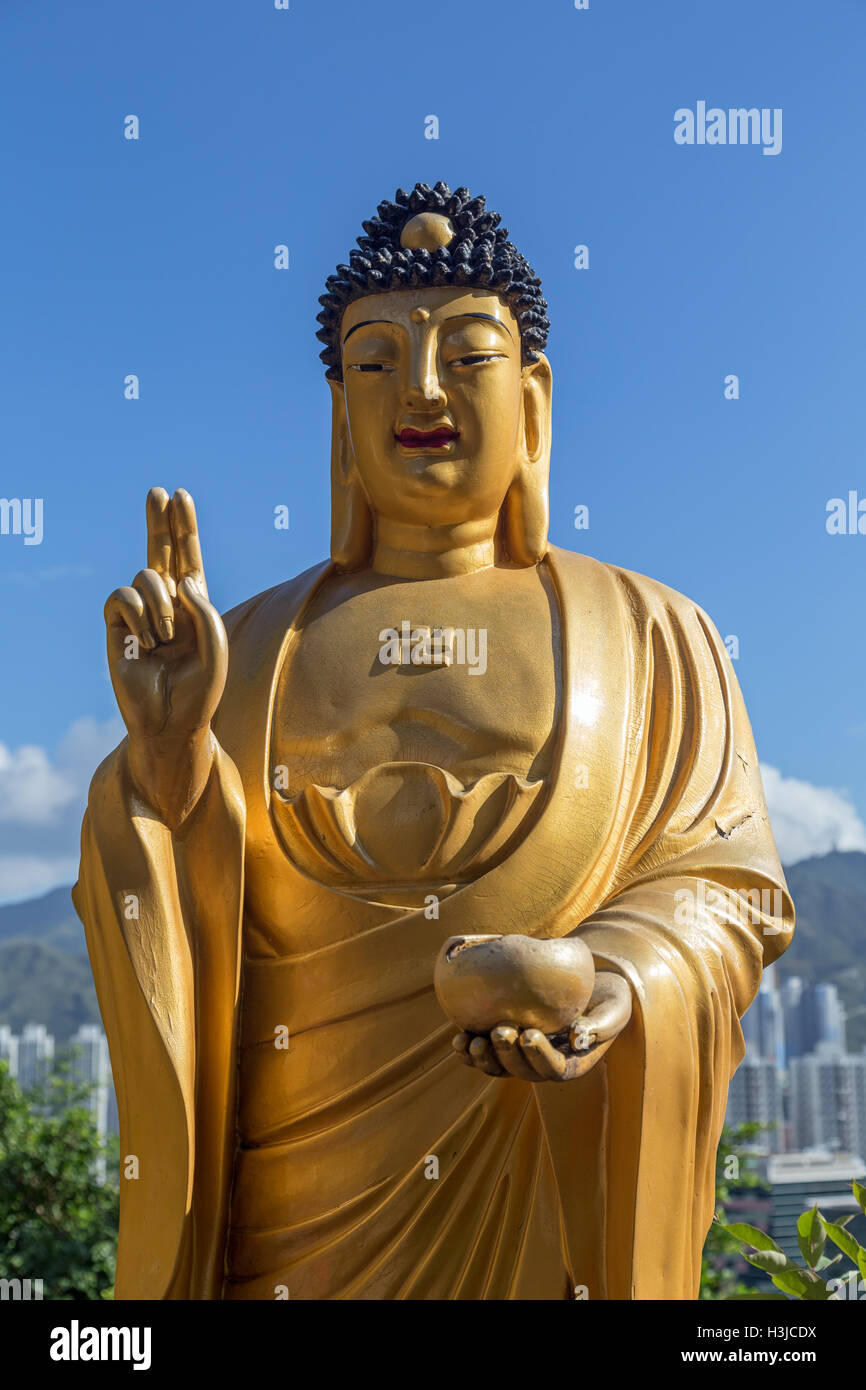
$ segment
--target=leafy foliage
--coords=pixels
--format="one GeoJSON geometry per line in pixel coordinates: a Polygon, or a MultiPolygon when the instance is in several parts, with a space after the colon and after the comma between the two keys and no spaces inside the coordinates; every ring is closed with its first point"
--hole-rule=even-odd
{"type": "MultiPolygon", "coordinates": [[[[804,1301],[837,1301],[847,1296],[847,1285],[853,1281],[866,1280],[866,1249],[845,1229],[852,1216],[847,1217],[838,1224],[823,1218],[816,1205],[812,1209],[802,1213],[798,1221],[798,1243],[804,1263],[802,1267],[788,1257],[767,1234],[748,1224],[723,1225],[724,1232],[737,1242],[746,1260],[754,1266],[767,1272],[775,1286],[785,1294],[804,1301]],[[854,1270],[828,1284],[821,1275],[839,1263],[844,1254],[856,1265],[854,1270]],[[824,1253],[828,1239],[841,1251],[832,1258],[824,1253]]],[[[866,1187],[852,1180],[852,1190],[860,1208],[866,1215],[866,1187]]]]}
{"type": "Polygon", "coordinates": [[[0,1277],[42,1280],[45,1299],[87,1300],[112,1297],[118,1217],[117,1140],[102,1143],[86,1105],[89,1088],[71,1079],[69,1067],[59,1067],[42,1085],[25,1094],[12,1077],[5,1062],[0,1063],[0,1277]],[[97,1180],[102,1169],[107,1176],[105,1183],[97,1180]]]}
{"type": "Polygon", "coordinates": [[[746,1123],[732,1127],[725,1124],[718,1148],[716,1166],[716,1217],[706,1239],[703,1253],[701,1283],[699,1296],[700,1300],[727,1300],[751,1297],[753,1293],[732,1266],[732,1257],[741,1255],[741,1245],[723,1223],[732,1195],[765,1189],[766,1185],[757,1172],[753,1146],[758,1135],[769,1127],[756,1123],[746,1123]]]}

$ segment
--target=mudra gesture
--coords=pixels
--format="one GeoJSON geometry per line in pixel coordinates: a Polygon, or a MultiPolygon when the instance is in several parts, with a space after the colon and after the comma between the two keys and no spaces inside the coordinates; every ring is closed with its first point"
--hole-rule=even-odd
{"type": "Polygon", "coordinates": [[[768,821],[750,727],[731,664],[712,622],[694,604],[655,581],[547,544],[551,385],[541,284],[482,199],[437,183],[384,202],[323,294],[320,336],[332,397],[332,543],[330,560],[221,616],[209,602],[192,498],[155,489],[147,496],[147,566],[106,602],[110,674],[129,736],[95,773],[84,824],[76,906],[84,922],[117,1085],[123,1161],[116,1297],[194,1299],[453,1299],[694,1298],[713,1204],[715,1157],[730,1076],[744,1053],[739,1019],[792,931],[792,912],[768,821]],[[434,966],[445,943],[481,937],[506,942],[471,958],[471,994],[451,1010],[489,1026],[456,1033],[434,990],[434,966]]]}

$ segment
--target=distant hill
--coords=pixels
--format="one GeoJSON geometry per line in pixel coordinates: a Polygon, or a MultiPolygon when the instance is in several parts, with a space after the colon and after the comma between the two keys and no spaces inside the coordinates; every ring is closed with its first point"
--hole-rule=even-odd
{"type": "MultiPolygon", "coordinates": [[[[83,929],[75,913],[68,888],[60,888],[38,898],[0,908],[0,1022],[19,1028],[23,1022],[40,1022],[50,1026],[58,1038],[64,1038],[82,1023],[99,1019],[87,958],[83,929]]],[[[848,1013],[848,1041],[853,1051],[866,1047],[866,852],[836,852],[797,863],[785,872],[797,910],[797,927],[792,944],[778,964],[781,978],[795,973],[810,981],[836,982],[848,1013]]]]}
{"type": "Polygon", "coordinates": [[[17,1034],[26,1023],[42,1023],[49,1027],[58,1043],[67,1041],[82,1023],[99,1022],[100,1018],[90,966],[86,955],[73,955],[38,943],[17,941],[0,945],[0,1023],[10,1025],[17,1034]]]}
{"type": "Polygon", "coordinates": [[[16,940],[39,943],[70,954],[86,954],[86,944],[82,925],[75,912],[69,887],[60,887],[42,896],[19,903],[0,906],[0,945],[16,940]]]}
{"type": "Polygon", "coordinates": [[[49,1027],[58,1042],[65,1042],[83,1023],[98,1022],[100,1018],[87,952],[83,928],[75,912],[68,887],[61,887],[35,899],[0,907],[0,1024],[8,1024],[17,1033],[27,1023],[42,1023],[49,1027]]]}
{"type": "Polygon", "coordinates": [[[850,851],[832,853],[800,862],[786,870],[786,878],[797,912],[797,924],[792,943],[779,962],[778,969],[782,978],[795,974],[811,982],[831,982],[837,985],[848,1015],[848,1047],[855,1052],[866,1046],[866,853],[850,851]]]}

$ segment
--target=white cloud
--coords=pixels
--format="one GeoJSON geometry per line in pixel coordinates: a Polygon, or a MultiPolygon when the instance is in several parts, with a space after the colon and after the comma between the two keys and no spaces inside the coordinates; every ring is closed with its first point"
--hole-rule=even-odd
{"type": "Polygon", "coordinates": [[[77,875],[80,826],[92,774],[105,756],[118,744],[125,733],[120,718],[115,716],[101,723],[87,716],[72,723],[53,755],[39,745],[25,745],[13,750],[0,742],[0,833],[3,839],[0,854],[0,903],[21,900],[47,892],[54,887],[72,883],[77,875]]]}
{"type": "Polygon", "coordinates": [[[13,752],[0,743],[0,821],[10,821],[24,825],[38,825],[50,823],[75,799],[76,791],[71,779],[53,765],[44,749],[34,745],[26,745],[13,752]]]}
{"type": "Polygon", "coordinates": [[[817,786],[805,781],[784,776],[775,768],[762,763],[761,770],[772,826],[782,862],[787,865],[835,850],[853,850],[866,851],[866,827],[845,790],[817,786]]]}
{"type": "Polygon", "coordinates": [[[78,855],[69,857],[9,856],[2,854],[0,858],[0,904],[18,902],[41,896],[55,888],[73,884],[78,877],[78,855]]]}

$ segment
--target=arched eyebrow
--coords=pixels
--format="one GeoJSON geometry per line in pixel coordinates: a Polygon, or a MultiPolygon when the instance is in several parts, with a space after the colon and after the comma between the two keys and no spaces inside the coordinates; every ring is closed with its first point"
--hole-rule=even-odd
{"type": "Polygon", "coordinates": [[[364,321],[355,325],[348,331],[343,340],[343,347],[353,333],[364,327],[379,323],[387,324],[391,321],[383,320],[374,320],[372,321],[364,321]]]}
{"type": "Polygon", "coordinates": [[[506,323],[495,316],[478,312],[473,312],[459,315],[452,316],[445,322],[450,322],[457,318],[472,318],[486,320],[496,324],[507,332],[510,338],[513,336],[506,323]]]}
{"type": "MultiPolygon", "coordinates": [[[[472,318],[486,320],[496,324],[507,332],[509,337],[513,336],[507,325],[501,320],[492,315],[478,312],[469,313],[451,316],[446,322],[459,318],[472,318]]],[[[355,325],[348,331],[343,340],[343,347],[353,333],[364,327],[379,324],[392,324],[394,321],[382,320],[362,321],[355,325]]]]}

